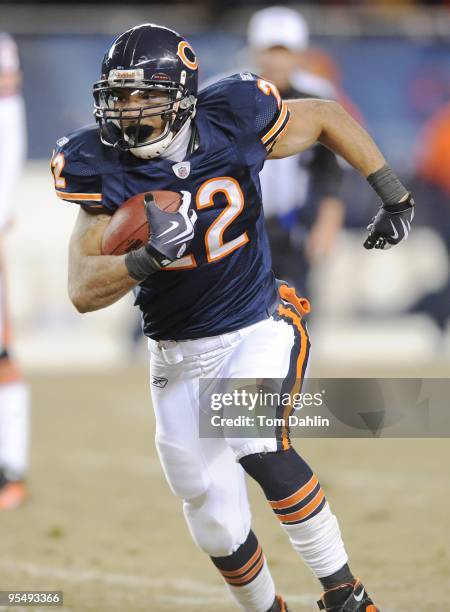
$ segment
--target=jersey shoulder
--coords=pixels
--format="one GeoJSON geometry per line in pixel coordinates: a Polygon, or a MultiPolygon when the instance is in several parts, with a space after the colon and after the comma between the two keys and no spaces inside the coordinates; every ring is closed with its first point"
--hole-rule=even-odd
{"type": "Polygon", "coordinates": [[[241,72],[219,80],[203,89],[199,95],[199,108],[205,111],[211,120],[215,121],[224,128],[234,129],[237,137],[246,138],[253,136],[258,139],[268,150],[272,148],[278,138],[284,130],[289,120],[289,111],[281,98],[275,85],[250,72],[241,72]]]}
{"type": "Polygon", "coordinates": [[[54,155],[63,155],[65,162],[65,171],[76,175],[94,175],[103,172],[111,163],[111,157],[107,148],[101,141],[98,126],[94,124],[80,128],[57,140],[55,148],[54,155]]]}
{"type": "Polygon", "coordinates": [[[81,128],[59,139],[56,144],[51,163],[55,184],[56,195],[63,200],[79,204],[93,212],[108,212],[109,207],[104,200],[102,190],[103,175],[114,171],[115,163],[115,151],[109,149],[101,142],[97,125],[90,125],[81,128]]]}

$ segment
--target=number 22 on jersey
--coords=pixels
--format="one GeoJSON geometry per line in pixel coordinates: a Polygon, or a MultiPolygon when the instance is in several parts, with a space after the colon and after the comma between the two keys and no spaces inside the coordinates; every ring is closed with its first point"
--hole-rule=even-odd
{"type": "MultiPolygon", "coordinates": [[[[230,177],[218,177],[207,181],[200,186],[196,198],[196,208],[200,210],[214,206],[214,196],[220,193],[224,195],[227,201],[227,205],[206,231],[205,236],[205,245],[208,264],[217,261],[243,246],[249,241],[248,234],[244,232],[230,241],[224,242],[223,235],[226,229],[242,213],[244,206],[244,197],[238,182],[230,177]]],[[[197,264],[193,255],[188,255],[170,264],[165,270],[174,270],[194,268],[197,264]]]]}

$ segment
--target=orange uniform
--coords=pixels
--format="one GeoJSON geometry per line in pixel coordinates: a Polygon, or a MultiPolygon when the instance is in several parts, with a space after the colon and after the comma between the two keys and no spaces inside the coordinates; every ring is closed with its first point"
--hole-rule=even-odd
{"type": "Polygon", "coordinates": [[[450,196],[450,103],[437,112],[428,122],[425,126],[420,143],[420,149],[418,153],[418,159],[417,172],[420,177],[438,187],[443,191],[450,196]]]}

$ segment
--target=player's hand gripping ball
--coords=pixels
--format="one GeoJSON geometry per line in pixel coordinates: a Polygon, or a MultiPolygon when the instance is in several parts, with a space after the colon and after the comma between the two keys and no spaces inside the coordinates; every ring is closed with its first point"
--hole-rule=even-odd
{"type": "Polygon", "coordinates": [[[121,255],[149,244],[169,258],[174,259],[181,256],[193,234],[193,226],[197,214],[189,208],[191,198],[189,192],[155,191],[150,191],[145,193],[137,194],[129,199],[112,215],[111,220],[104,233],[102,241],[102,255],[121,255]]]}

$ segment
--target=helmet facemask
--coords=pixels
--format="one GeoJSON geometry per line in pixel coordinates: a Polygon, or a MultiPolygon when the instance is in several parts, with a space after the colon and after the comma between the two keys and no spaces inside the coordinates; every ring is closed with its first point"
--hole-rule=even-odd
{"type": "Polygon", "coordinates": [[[100,126],[101,139],[104,144],[115,147],[122,151],[129,151],[138,157],[149,158],[161,155],[185,123],[195,112],[195,98],[186,91],[184,83],[162,82],[156,79],[136,79],[136,74],[141,71],[127,71],[111,70],[109,78],[94,84],[95,116],[100,126]],[[133,78],[123,78],[123,72],[127,72],[133,78]],[[133,96],[141,103],[132,105],[133,96]],[[160,125],[155,121],[155,117],[160,120],[160,125]]]}

